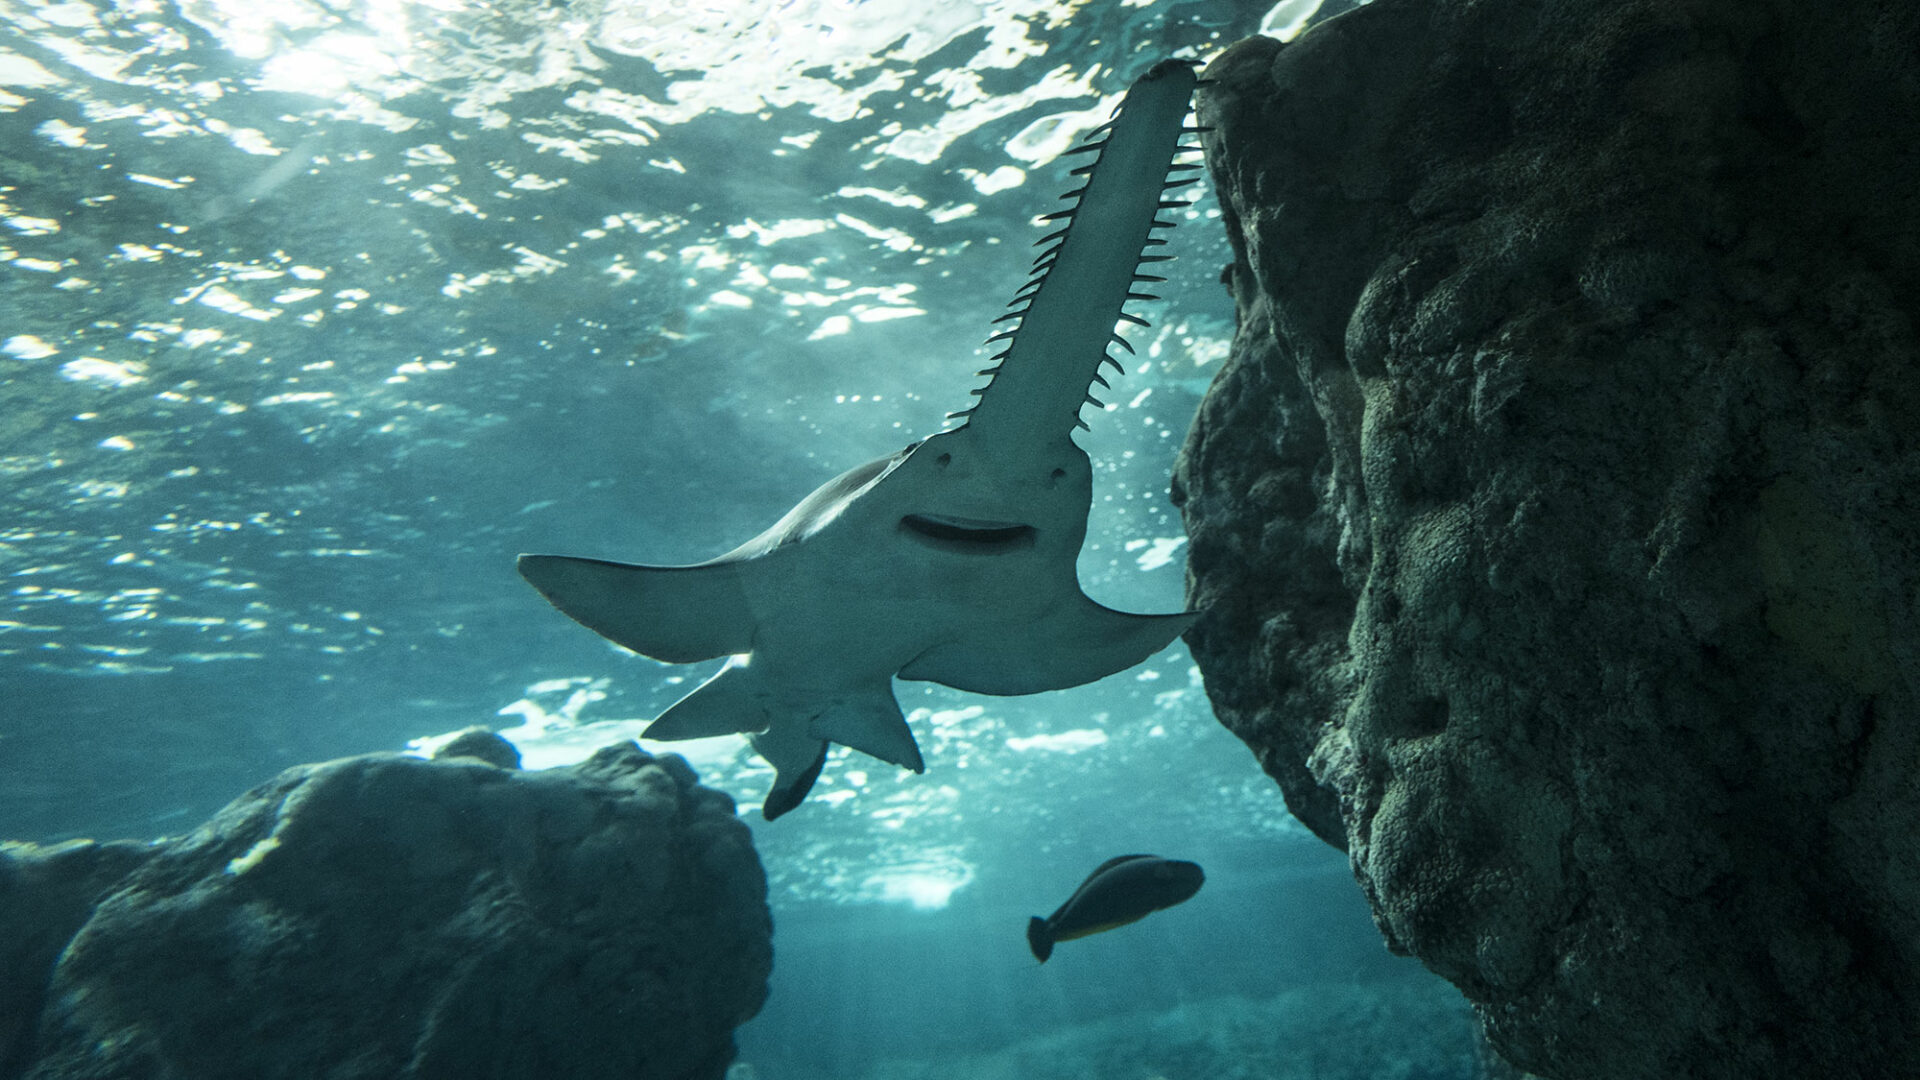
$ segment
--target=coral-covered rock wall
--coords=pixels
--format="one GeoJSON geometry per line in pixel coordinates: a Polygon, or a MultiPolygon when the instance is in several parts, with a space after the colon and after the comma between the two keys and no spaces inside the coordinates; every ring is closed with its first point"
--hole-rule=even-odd
{"type": "Polygon", "coordinates": [[[1347,851],[1385,937],[1465,991],[1512,1062],[1558,1080],[1920,1077],[1920,346],[1920,7],[1905,0],[1846,0],[1815,7],[1775,0],[1377,0],[1284,44],[1253,38],[1211,64],[1198,106],[1237,259],[1230,276],[1241,322],[1234,352],[1203,403],[1174,480],[1191,536],[1191,599],[1208,610],[1189,636],[1219,715],[1257,754],[1303,822],[1347,851]]]}

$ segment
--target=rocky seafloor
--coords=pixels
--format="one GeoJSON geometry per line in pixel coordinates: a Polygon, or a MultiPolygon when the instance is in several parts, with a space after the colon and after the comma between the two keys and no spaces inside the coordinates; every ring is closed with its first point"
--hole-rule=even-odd
{"type": "Polygon", "coordinates": [[[631,743],[607,747],[576,766],[523,773],[506,741],[480,732],[447,745],[434,760],[382,753],[293,768],[236,800],[191,834],[150,843],[78,841],[51,847],[9,843],[0,854],[0,1077],[51,1080],[491,1077],[502,1078],[602,1077],[719,1080],[735,1056],[734,1029],[760,1010],[773,960],[765,878],[748,831],[727,794],[703,787],[678,755],[652,757],[631,743]]]}
{"type": "Polygon", "coordinates": [[[1457,995],[1435,981],[1423,979],[1345,985],[1319,984],[1290,989],[1269,998],[1234,996],[1192,1001],[1169,1011],[1134,1014],[1042,1032],[1002,1047],[926,1060],[906,1054],[874,1062],[852,1076],[764,1074],[749,1059],[736,1063],[727,1080],[1083,1080],[1092,1076],[1105,1080],[1482,1080],[1485,1076],[1474,1020],[1457,995]]]}

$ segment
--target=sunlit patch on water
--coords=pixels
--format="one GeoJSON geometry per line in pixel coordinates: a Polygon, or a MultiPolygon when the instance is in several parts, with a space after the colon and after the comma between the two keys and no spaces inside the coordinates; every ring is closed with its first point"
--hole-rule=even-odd
{"type": "Polygon", "coordinates": [[[129,387],[145,381],[144,365],[134,361],[111,361],[96,357],[82,357],[65,363],[60,369],[62,376],[75,382],[92,381],[111,387],[129,387]]]}
{"type": "Polygon", "coordinates": [[[905,904],[920,910],[936,910],[946,907],[955,893],[974,880],[974,867],[956,858],[949,857],[944,859],[926,859],[889,866],[868,875],[862,881],[853,899],[886,903],[905,904]]]}
{"type": "Polygon", "coordinates": [[[1074,729],[1057,733],[1010,737],[1005,740],[1006,747],[1017,752],[1036,751],[1050,753],[1073,754],[1105,745],[1108,740],[1106,733],[1099,729],[1074,729]]]}

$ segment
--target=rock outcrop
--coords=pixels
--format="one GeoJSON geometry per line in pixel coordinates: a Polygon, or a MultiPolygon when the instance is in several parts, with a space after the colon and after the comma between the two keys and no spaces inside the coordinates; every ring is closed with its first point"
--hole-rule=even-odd
{"type": "Polygon", "coordinates": [[[76,845],[46,852],[15,845],[0,860],[4,924],[33,923],[0,981],[0,1001],[30,1006],[38,1027],[0,1027],[0,1075],[52,1080],[482,1077],[721,1078],[734,1054],[733,1029],[760,1009],[772,963],[765,875],[729,796],[703,787],[679,756],[651,757],[631,743],[607,748],[574,768],[520,773],[504,741],[481,736],[454,743],[436,760],[377,754],[292,769],[237,800],[191,835],[150,845],[76,845]]]}
{"type": "Polygon", "coordinates": [[[76,841],[50,847],[22,844],[0,844],[0,1078],[18,1077],[30,1062],[36,1027],[45,998],[47,977],[65,946],[91,914],[94,904],[113,885],[147,860],[153,850],[146,844],[124,841],[105,843],[76,841]]]}
{"type": "Polygon", "coordinates": [[[1190,531],[1190,598],[1209,612],[1188,636],[1220,717],[1253,748],[1303,823],[1346,850],[1390,946],[1416,955],[1474,1001],[1493,1043],[1518,1066],[1560,1080],[1920,1077],[1920,611],[1920,7],[1905,0],[1843,0],[1816,10],[1778,0],[1378,0],[1285,44],[1247,40],[1210,65],[1198,108],[1231,236],[1240,334],[1190,433],[1174,484],[1190,531]]]}

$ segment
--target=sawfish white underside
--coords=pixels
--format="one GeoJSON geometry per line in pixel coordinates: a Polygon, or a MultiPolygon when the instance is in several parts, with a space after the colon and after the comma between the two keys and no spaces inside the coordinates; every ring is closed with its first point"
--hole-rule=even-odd
{"type": "Polygon", "coordinates": [[[693,566],[649,566],[556,555],[522,555],[519,572],[557,608],[617,645],[674,664],[729,657],[719,673],[657,717],[644,736],[671,741],[745,731],[779,774],[763,810],[772,818],[800,801],[831,741],[919,773],[925,764],[892,692],[891,678],[933,681],[978,694],[1019,695],[1079,685],[1131,667],[1167,645],[1193,621],[1194,614],[1144,615],[1113,611],[1083,595],[1073,567],[1083,539],[1090,484],[1084,455],[1074,446],[1059,460],[1079,462],[1078,477],[1027,469],[1038,481],[1024,485],[966,465],[979,457],[976,435],[963,429],[935,436],[897,456],[864,466],[823,487],[805,515],[790,514],[765,534],[728,556],[693,566]],[[978,516],[988,502],[1027,512],[1019,522],[978,516]]]}

